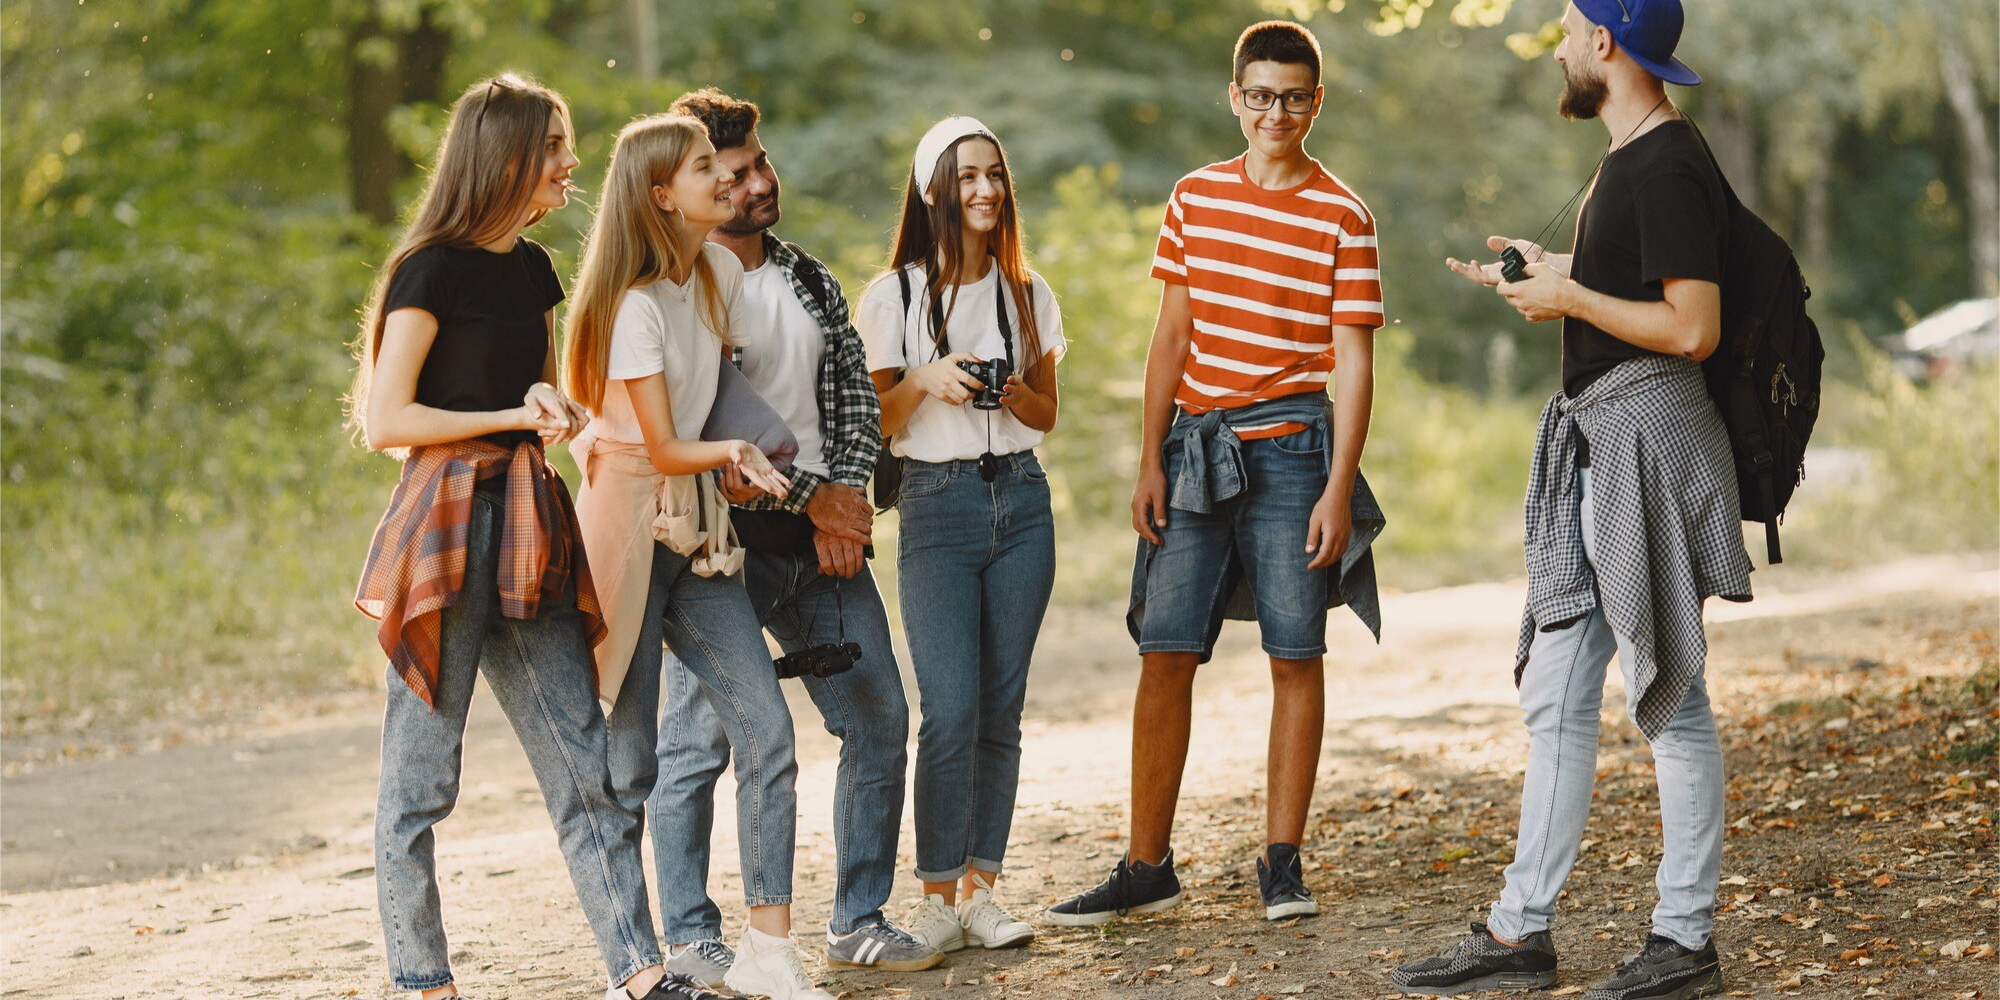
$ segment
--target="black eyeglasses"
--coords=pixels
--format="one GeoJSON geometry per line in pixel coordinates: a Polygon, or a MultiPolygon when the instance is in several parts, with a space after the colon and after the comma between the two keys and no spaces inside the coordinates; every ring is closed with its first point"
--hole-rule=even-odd
{"type": "Polygon", "coordinates": [[[1314,97],[1313,92],[1291,91],[1282,94],[1264,89],[1242,89],[1240,92],[1242,101],[1247,108],[1254,111],[1267,111],[1281,99],[1285,111],[1294,114],[1303,114],[1312,110],[1314,97]]]}

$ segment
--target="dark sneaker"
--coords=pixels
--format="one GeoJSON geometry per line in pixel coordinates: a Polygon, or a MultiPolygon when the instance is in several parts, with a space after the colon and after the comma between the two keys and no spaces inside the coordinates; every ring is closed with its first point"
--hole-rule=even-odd
{"type": "Polygon", "coordinates": [[[1403,993],[1443,995],[1490,990],[1527,990],[1553,986],[1557,981],[1557,956],[1550,933],[1546,931],[1533,932],[1515,948],[1495,940],[1484,923],[1472,923],[1470,933],[1448,949],[1436,955],[1405,964],[1391,971],[1391,983],[1403,993]]]}
{"type": "Polygon", "coordinates": [[[721,941],[712,939],[693,942],[673,951],[664,966],[668,973],[686,978],[703,987],[720,985],[735,959],[735,952],[721,941]]]}
{"type": "Polygon", "coordinates": [[[826,960],[829,967],[874,968],[900,972],[920,971],[932,968],[944,961],[943,952],[884,921],[877,921],[863,926],[845,935],[838,935],[829,931],[827,937],[826,960]]]}
{"type": "Polygon", "coordinates": [[[1275,843],[1268,845],[1264,856],[1257,859],[1257,870],[1261,895],[1267,920],[1317,915],[1320,911],[1310,891],[1304,883],[1298,845],[1275,843]]]}
{"type": "Polygon", "coordinates": [[[1043,915],[1046,922],[1062,926],[1095,926],[1121,916],[1147,914],[1163,911],[1178,905],[1184,897],[1175,871],[1171,849],[1158,866],[1124,859],[1120,861],[1106,881],[1090,890],[1047,909],[1043,915]]]}
{"type": "MultiPolygon", "coordinates": [[[[726,1000],[723,996],[702,987],[687,976],[668,972],[641,1000],[726,1000]]],[[[606,1000],[631,1000],[625,988],[615,986],[606,991],[606,1000]]]]}
{"type": "Polygon", "coordinates": [[[1718,955],[1711,938],[1699,949],[1691,950],[1668,938],[1655,934],[1649,934],[1641,952],[1628,958],[1611,977],[1585,994],[1585,1000],[1691,1000],[1720,993],[1723,988],[1718,955]]]}

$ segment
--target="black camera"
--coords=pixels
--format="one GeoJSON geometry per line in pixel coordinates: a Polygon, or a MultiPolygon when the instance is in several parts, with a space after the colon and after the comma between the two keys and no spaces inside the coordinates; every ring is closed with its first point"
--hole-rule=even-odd
{"type": "Polygon", "coordinates": [[[1516,247],[1509,245],[1500,253],[1503,282],[1512,283],[1525,280],[1527,276],[1525,269],[1526,263],[1525,258],[1516,247]]]}
{"type": "Polygon", "coordinates": [[[861,658],[862,650],[857,642],[848,641],[840,643],[823,643],[795,653],[789,653],[773,662],[779,679],[795,678],[808,675],[823,678],[846,672],[861,658]]]}
{"type": "Polygon", "coordinates": [[[980,362],[958,362],[958,368],[982,382],[985,388],[976,394],[972,401],[974,408],[982,410],[998,410],[1001,406],[1001,400],[1006,381],[1013,374],[1011,365],[1004,358],[995,358],[980,362]]]}

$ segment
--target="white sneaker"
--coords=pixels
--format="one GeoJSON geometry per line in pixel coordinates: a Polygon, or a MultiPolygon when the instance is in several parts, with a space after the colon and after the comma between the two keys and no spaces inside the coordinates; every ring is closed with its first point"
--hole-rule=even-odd
{"type": "Polygon", "coordinates": [[[967,945],[982,945],[986,948],[993,949],[1022,945],[1033,939],[1035,932],[1032,926],[1009,915],[992,900],[991,884],[974,874],[975,888],[970,898],[958,904],[957,915],[967,945]]]}
{"type": "Polygon", "coordinates": [[[723,983],[730,990],[742,995],[767,997],[771,1000],[836,1000],[831,994],[817,987],[802,965],[796,946],[789,934],[782,938],[764,934],[752,928],[747,928],[723,983]]]}
{"type": "Polygon", "coordinates": [[[941,954],[963,949],[967,943],[962,923],[953,908],[944,902],[941,894],[928,894],[916,903],[906,915],[902,923],[903,930],[941,954]]]}

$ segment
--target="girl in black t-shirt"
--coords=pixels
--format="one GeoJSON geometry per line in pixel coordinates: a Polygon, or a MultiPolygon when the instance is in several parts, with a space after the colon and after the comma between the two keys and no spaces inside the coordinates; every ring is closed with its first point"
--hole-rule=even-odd
{"type": "Polygon", "coordinates": [[[456,804],[467,714],[477,674],[484,674],[534,768],[579,897],[614,984],[629,996],[682,1000],[708,995],[662,973],[638,849],[637,818],[617,806],[609,785],[604,718],[597,707],[591,647],[605,633],[566,489],[545,460],[544,447],[571,437],[583,424],[583,413],[555,390],[554,307],[564,296],[547,251],[519,234],[567,199],[574,166],[568,110],[557,93],[510,75],[474,84],[455,103],[435,167],[412,220],[379,275],[367,310],[350,415],[369,446],[403,458],[403,474],[372,544],[356,602],[382,624],[378,637],[390,660],[376,828],[376,876],[387,954],[394,985],[429,998],[457,995],[441,914],[432,829],[456,804]]]}

